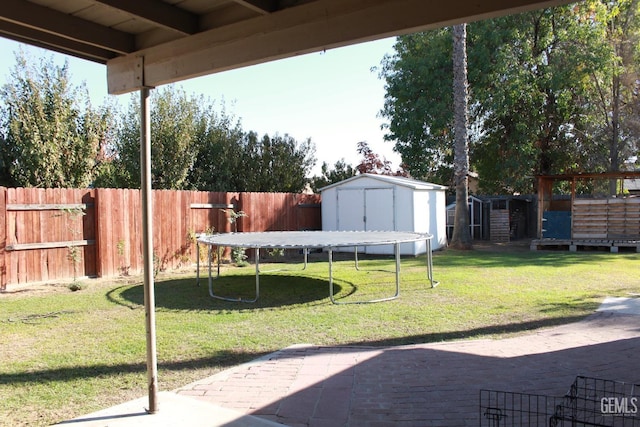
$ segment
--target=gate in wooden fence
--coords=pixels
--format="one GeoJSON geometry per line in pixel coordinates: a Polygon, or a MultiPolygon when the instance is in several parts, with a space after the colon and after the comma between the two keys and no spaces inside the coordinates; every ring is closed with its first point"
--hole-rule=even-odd
{"type": "MultiPolygon", "coordinates": [[[[8,188],[0,187],[0,291],[8,286],[81,277],[109,277],[142,272],[141,199],[140,190],[120,189],[62,189],[8,188]]],[[[196,258],[195,236],[201,232],[230,232],[231,225],[223,209],[232,209],[248,214],[237,222],[237,231],[316,230],[321,229],[320,196],[313,194],[273,193],[242,193],[154,190],[153,195],[153,238],[155,262],[160,269],[172,269],[192,264],[196,258]]]]}

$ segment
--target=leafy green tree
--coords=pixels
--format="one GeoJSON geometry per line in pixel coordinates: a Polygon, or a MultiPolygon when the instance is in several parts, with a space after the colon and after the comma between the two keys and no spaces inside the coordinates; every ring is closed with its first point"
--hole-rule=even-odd
{"type": "Polygon", "coordinates": [[[0,94],[2,101],[2,131],[4,135],[0,149],[3,184],[11,186],[68,187],[83,188],[93,182],[98,153],[107,133],[110,113],[106,107],[97,112],[91,106],[85,84],[76,87],[72,85],[67,62],[62,66],[56,66],[51,58],[42,58],[39,62],[27,57],[22,50],[16,55],[16,64],[11,74],[11,82],[4,85],[0,94]]]}
{"type": "Polygon", "coordinates": [[[395,54],[384,58],[379,75],[386,80],[386,91],[385,100],[381,114],[390,121],[385,126],[388,132],[385,136],[385,140],[394,142],[394,150],[401,155],[403,163],[411,176],[437,182],[447,182],[451,180],[453,147],[450,129],[453,112],[453,104],[451,87],[452,75],[451,54],[452,50],[450,29],[444,28],[427,32],[410,34],[398,38],[395,47],[395,54]]]}
{"type": "Polygon", "coordinates": [[[308,182],[307,175],[315,163],[315,147],[310,139],[299,142],[286,134],[282,136],[278,134],[272,137],[265,135],[259,140],[255,131],[245,134],[243,146],[244,152],[242,173],[246,175],[245,187],[237,190],[244,191],[287,192],[303,192],[308,182]]]}
{"type": "Polygon", "coordinates": [[[243,172],[243,132],[239,121],[234,121],[234,117],[227,114],[224,105],[220,113],[215,112],[212,105],[202,109],[202,113],[198,117],[196,125],[196,136],[197,156],[188,177],[189,185],[193,188],[205,191],[229,191],[243,187],[245,174],[243,172]]]}
{"type": "MultiPolygon", "coordinates": [[[[306,175],[315,162],[315,148],[309,139],[301,144],[287,135],[270,137],[266,134],[260,141],[254,132],[245,133],[233,116],[228,116],[224,107],[217,113],[212,102],[201,97],[188,96],[181,90],[169,85],[166,89],[153,91],[151,117],[152,169],[152,187],[160,189],[194,189],[208,191],[270,191],[299,192],[304,190],[307,182],[306,175]]],[[[121,118],[114,144],[101,169],[102,173],[99,185],[106,186],[137,188],[140,181],[139,126],[139,103],[137,97],[133,97],[128,109],[121,118]]]]}
{"type": "MultiPolygon", "coordinates": [[[[195,162],[197,154],[196,139],[198,119],[202,113],[200,107],[206,102],[201,98],[187,96],[185,92],[175,86],[170,86],[152,91],[151,100],[151,163],[152,187],[158,189],[183,189],[188,187],[187,178],[195,162]]],[[[140,108],[138,96],[133,95],[127,111],[120,120],[115,143],[110,180],[116,187],[135,188],[140,187],[140,108]]]]}
{"type": "MultiPolygon", "coordinates": [[[[637,153],[640,148],[637,144],[640,134],[640,101],[638,94],[640,87],[640,2],[636,0],[619,0],[615,2],[599,2],[582,19],[600,30],[599,36],[600,48],[609,59],[605,65],[593,71],[591,80],[594,88],[593,104],[595,112],[587,130],[594,135],[594,139],[600,148],[597,158],[602,169],[613,171],[620,171],[625,161],[637,153]]],[[[612,195],[616,193],[616,182],[612,180],[609,191],[612,195]]]]}
{"type": "MultiPolygon", "coordinates": [[[[469,24],[467,40],[468,61],[470,140],[471,167],[479,172],[482,190],[489,192],[531,192],[533,183],[532,175],[577,171],[589,164],[590,154],[598,149],[588,128],[593,118],[592,82],[590,76],[605,65],[608,58],[598,38],[600,29],[591,22],[587,23],[582,18],[600,2],[593,0],[572,5],[530,12],[469,24]]],[[[382,114],[389,119],[387,139],[395,142],[395,150],[399,152],[412,175],[447,182],[452,180],[453,142],[453,102],[449,84],[452,80],[450,28],[398,37],[395,55],[383,59],[381,75],[387,81],[387,93],[382,114]]]]}
{"type": "Polygon", "coordinates": [[[335,163],[331,170],[328,163],[323,162],[321,169],[321,175],[312,177],[310,185],[312,190],[316,193],[322,188],[334,183],[342,181],[356,175],[357,169],[346,163],[344,158],[335,163]]]}
{"type": "MultiPolygon", "coordinates": [[[[585,2],[573,5],[515,15],[497,22],[496,29],[501,36],[498,45],[492,46],[494,66],[488,69],[472,87],[484,118],[481,142],[473,147],[472,155],[484,189],[495,192],[532,192],[534,181],[531,175],[590,171],[594,170],[593,153],[598,149],[591,134],[587,131],[589,122],[593,119],[591,74],[606,65],[608,58],[598,39],[598,28],[582,21],[580,17],[599,2],[585,2]]],[[[492,29],[485,28],[483,35],[492,29]]]]}

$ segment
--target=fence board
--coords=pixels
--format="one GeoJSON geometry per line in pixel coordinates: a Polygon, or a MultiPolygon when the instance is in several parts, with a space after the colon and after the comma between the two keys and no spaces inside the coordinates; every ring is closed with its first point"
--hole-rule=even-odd
{"type": "Polygon", "coordinates": [[[321,229],[321,198],[319,194],[298,194],[297,197],[298,202],[297,203],[298,214],[296,215],[297,221],[297,230],[317,230],[321,229]]]}
{"type": "MultiPolygon", "coordinates": [[[[69,259],[69,249],[63,242],[82,241],[88,244],[79,247],[79,261],[76,276],[95,276],[108,277],[142,272],[143,267],[141,225],[141,202],[139,190],[123,189],[64,189],[0,188],[0,289],[9,285],[73,278],[73,264],[69,259]],[[81,219],[73,220],[61,208],[77,206],[82,204],[87,208],[81,219]],[[13,245],[23,250],[6,250],[13,245]]],[[[164,268],[178,268],[196,262],[195,235],[201,232],[231,232],[232,227],[221,207],[232,205],[236,211],[243,210],[249,215],[238,222],[238,231],[292,230],[321,229],[320,196],[279,193],[239,193],[155,190],[153,194],[154,211],[153,226],[154,251],[164,268]]]]}
{"type": "MultiPolygon", "coordinates": [[[[58,277],[69,277],[64,268],[66,260],[62,253],[63,251],[59,249],[53,249],[46,252],[49,257],[48,267],[49,279],[52,279],[58,277]]],[[[48,220],[46,225],[44,227],[46,231],[44,231],[45,235],[41,239],[48,241],[57,240],[61,240],[63,235],[61,217],[51,217],[51,212],[42,212],[42,216],[41,219],[48,220]]],[[[62,203],[62,200],[59,189],[45,189],[45,197],[52,200],[52,203],[57,204],[62,203]]],[[[32,254],[35,252],[30,252],[28,253],[32,254]]]]}
{"type": "MultiPolygon", "coordinates": [[[[41,251],[32,251],[33,256],[38,258],[39,266],[34,269],[29,269],[36,273],[36,277],[34,277],[33,281],[45,281],[49,280],[49,264],[54,268],[55,264],[54,262],[50,263],[48,261],[51,251],[39,250],[41,251]]],[[[48,230],[47,225],[43,220],[43,216],[47,213],[52,213],[51,209],[43,210],[39,212],[33,212],[34,218],[37,222],[33,224],[33,228],[38,230],[39,238],[35,241],[46,242],[56,241],[49,237],[45,237],[50,230],[48,230]]],[[[47,197],[46,190],[44,191],[38,191],[37,203],[43,204],[47,197]]]]}
{"type": "Polygon", "coordinates": [[[307,195],[287,193],[242,193],[238,210],[244,211],[248,216],[239,220],[238,230],[243,232],[258,231],[309,230],[316,230],[321,228],[320,207],[320,195],[307,195]]]}
{"type": "Polygon", "coordinates": [[[608,198],[606,199],[578,199],[574,201],[573,214],[572,237],[577,238],[628,239],[635,240],[640,238],[640,198],[608,198]]]}
{"type": "MultiPolygon", "coordinates": [[[[84,231],[84,223],[79,219],[71,221],[68,215],[61,210],[69,200],[76,204],[82,200],[90,202],[85,196],[91,190],[19,188],[19,189],[5,189],[6,198],[2,213],[6,238],[3,245],[5,249],[14,245],[30,245],[35,248],[39,244],[51,247],[60,245],[54,243],[83,239],[79,237],[89,236],[84,231]]],[[[73,277],[74,265],[69,258],[69,248],[63,244],[62,248],[46,250],[31,250],[15,253],[9,252],[5,253],[6,276],[3,283],[39,282],[62,277],[73,277]]],[[[94,248],[79,249],[79,261],[76,275],[87,275],[87,258],[94,248]]]]}
{"type": "Polygon", "coordinates": [[[5,291],[7,284],[7,257],[5,249],[7,242],[7,221],[6,215],[2,215],[1,212],[6,212],[7,198],[7,189],[3,187],[0,187],[0,292],[5,291]]]}

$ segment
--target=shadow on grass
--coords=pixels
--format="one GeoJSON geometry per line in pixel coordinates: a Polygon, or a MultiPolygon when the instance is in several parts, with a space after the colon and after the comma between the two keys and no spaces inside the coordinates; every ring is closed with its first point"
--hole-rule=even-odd
{"type": "MultiPolygon", "coordinates": [[[[85,366],[62,367],[54,369],[42,369],[18,373],[0,374],[0,385],[7,384],[38,384],[54,382],[66,382],[81,379],[88,379],[125,374],[134,374],[146,372],[147,368],[145,363],[123,363],[111,365],[100,364],[85,366]]],[[[267,352],[251,352],[221,351],[207,357],[171,362],[158,362],[158,370],[177,372],[205,368],[218,367],[223,370],[236,365],[244,363],[267,354],[267,352]]]]}
{"type": "MultiPolygon", "coordinates": [[[[325,304],[329,296],[329,288],[328,281],[304,276],[260,274],[260,292],[259,299],[254,303],[224,301],[210,297],[207,277],[201,278],[199,287],[194,278],[167,280],[155,282],[155,303],[157,309],[178,310],[242,310],[254,308],[270,308],[301,304],[308,304],[321,301],[325,304]]],[[[215,294],[235,298],[250,299],[254,298],[256,293],[255,276],[249,274],[240,276],[222,276],[212,282],[215,294]]],[[[134,309],[144,307],[144,292],[143,285],[116,288],[108,292],[106,296],[112,302],[134,309]]],[[[356,286],[342,280],[341,285],[334,283],[334,293],[339,293],[345,285],[350,287],[349,294],[355,292],[356,286]]]]}
{"type": "Polygon", "coordinates": [[[434,267],[473,267],[489,268],[496,267],[512,267],[533,266],[555,268],[578,264],[591,264],[599,260],[608,260],[612,257],[621,258],[627,257],[633,260],[638,259],[636,254],[627,254],[595,252],[569,252],[547,251],[494,251],[480,250],[462,251],[447,248],[446,252],[434,252],[434,267]]]}
{"type": "Polygon", "coordinates": [[[529,332],[538,329],[562,325],[584,320],[588,315],[574,315],[569,316],[550,318],[506,324],[483,326],[467,330],[439,332],[384,339],[363,341],[357,341],[344,344],[344,345],[381,347],[429,343],[468,339],[477,339],[489,336],[529,332]]]}
{"type": "MultiPolygon", "coordinates": [[[[352,346],[385,347],[479,338],[498,334],[530,332],[537,329],[567,324],[585,319],[586,315],[577,315],[497,325],[490,325],[464,330],[432,333],[385,339],[339,343],[335,346],[352,346]]],[[[107,376],[132,373],[144,373],[147,366],[143,363],[127,364],[106,365],[102,364],[86,366],[65,367],[53,369],[43,369],[20,373],[0,374],[0,384],[29,384],[53,382],[66,382],[71,380],[97,378],[107,376]]],[[[270,351],[220,351],[206,357],[170,362],[158,362],[159,369],[173,372],[186,371],[195,369],[217,367],[224,369],[248,362],[272,352],[270,351]]]]}

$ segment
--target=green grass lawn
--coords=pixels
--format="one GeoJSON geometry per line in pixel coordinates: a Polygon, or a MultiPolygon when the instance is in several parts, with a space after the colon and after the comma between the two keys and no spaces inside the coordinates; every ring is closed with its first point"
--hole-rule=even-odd
{"type": "MultiPolygon", "coordinates": [[[[376,304],[334,305],[329,302],[326,257],[318,253],[304,272],[301,263],[277,264],[286,270],[261,275],[261,297],[256,304],[226,302],[210,299],[205,279],[199,287],[195,285],[195,271],[156,278],[156,317],[160,390],[170,390],[292,344],[307,343],[322,345],[394,345],[468,338],[496,337],[578,320],[593,312],[605,296],[626,296],[640,291],[639,253],[512,251],[479,250],[464,252],[449,250],[434,254],[434,276],[441,284],[432,290],[426,282],[425,256],[403,258],[400,299],[376,304]]],[[[71,293],[65,285],[51,286],[49,291],[11,292],[0,296],[0,426],[47,425],[146,395],[146,368],[143,293],[140,277],[115,280],[88,280],[86,289],[71,293]]],[[[335,288],[341,301],[381,297],[393,293],[394,265],[392,258],[361,259],[359,272],[354,269],[352,260],[334,262],[335,288]]],[[[251,297],[254,292],[254,267],[224,267],[222,277],[214,283],[218,293],[251,297]]],[[[272,266],[260,264],[264,271],[272,266]]]]}

